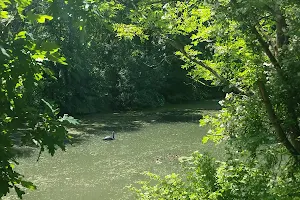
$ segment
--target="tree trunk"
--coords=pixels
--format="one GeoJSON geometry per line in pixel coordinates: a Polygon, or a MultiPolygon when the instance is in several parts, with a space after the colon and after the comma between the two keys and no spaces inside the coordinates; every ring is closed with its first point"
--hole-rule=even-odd
{"type": "Polygon", "coordinates": [[[266,109],[268,115],[271,122],[280,141],[294,157],[298,156],[300,155],[300,151],[297,150],[292,144],[287,137],[287,135],[286,135],[274,110],[265,87],[265,85],[263,81],[258,81],[258,85],[260,94],[266,109]]]}
{"type": "MultiPolygon", "coordinates": [[[[289,135],[291,142],[295,148],[299,151],[300,151],[300,129],[298,124],[298,120],[296,112],[296,107],[297,103],[295,100],[296,93],[294,92],[296,91],[291,85],[288,80],[288,77],[282,72],[282,76],[281,78],[283,81],[285,85],[287,96],[285,102],[288,112],[288,121],[290,121],[289,128],[288,126],[289,135]]],[[[280,63],[280,54],[283,50],[283,46],[288,44],[288,38],[286,33],[288,28],[287,25],[285,18],[282,13],[279,6],[275,5],[274,13],[275,17],[276,25],[276,46],[277,52],[275,52],[275,56],[277,56],[277,59],[280,63]]]]}
{"type": "Polygon", "coordinates": [[[287,44],[287,40],[285,35],[287,27],[284,16],[282,14],[278,6],[274,13],[276,21],[276,42],[277,42],[274,54],[270,51],[268,43],[264,39],[255,27],[252,27],[252,31],[258,40],[262,47],[264,51],[270,60],[274,67],[280,79],[285,87],[283,87],[287,90],[283,93],[286,97],[283,102],[288,110],[287,116],[287,120],[284,120],[289,123],[286,129],[286,136],[290,141],[294,148],[300,153],[300,128],[299,128],[295,105],[297,105],[297,102],[295,102],[294,97],[296,96],[295,91],[289,83],[287,76],[282,69],[279,58],[280,53],[284,44],[287,44]]]}

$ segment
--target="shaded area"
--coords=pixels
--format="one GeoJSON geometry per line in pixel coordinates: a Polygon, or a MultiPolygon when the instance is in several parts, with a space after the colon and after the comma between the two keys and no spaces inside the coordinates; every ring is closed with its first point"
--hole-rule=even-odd
{"type": "Polygon", "coordinates": [[[13,150],[17,158],[19,157],[23,157],[24,158],[33,156],[36,151],[37,148],[33,147],[23,146],[15,146],[14,145],[13,150]]]}
{"type": "Polygon", "coordinates": [[[202,116],[201,112],[196,112],[192,110],[187,109],[185,110],[180,110],[170,111],[159,113],[158,112],[158,117],[159,117],[157,121],[163,123],[181,122],[192,122],[197,123],[202,117],[202,116]]]}
{"type": "Polygon", "coordinates": [[[86,115],[78,126],[70,128],[70,135],[74,138],[70,139],[72,144],[80,143],[82,142],[92,135],[97,136],[103,137],[106,135],[110,135],[112,131],[117,133],[122,132],[138,131],[142,127],[155,123],[177,123],[181,122],[198,123],[201,118],[205,115],[220,109],[221,108],[217,100],[213,101],[208,101],[198,102],[191,104],[184,104],[174,105],[170,104],[164,107],[156,109],[140,111],[132,111],[115,113],[105,114],[100,114],[86,115]]]}
{"type": "MultiPolygon", "coordinates": [[[[116,138],[118,138],[118,134],[124,132],[131,132],[138,131],[142,128],[151,124],[168,123],[173,123],[188,122],[197,124],[202,117],[207,114],[212,113],[221,108],[217,100],[213,101],[206,101],[189,104],[170,104],[157,109],[138,111],[133,111],[104,114],[95,114],[82,116],[82,118],[77,116],[81,121],[80,125],[69,127],[69,133],[72,138],[66,145],[78,145],[95,136],[100,137],[104,137],[111,134],[113,130],[116,134],[116,138]]],[[[24,146],[16,146],[15,149],[18,157],[29,157],[38,149],[30,145],[32,147],[24,146]]]]}

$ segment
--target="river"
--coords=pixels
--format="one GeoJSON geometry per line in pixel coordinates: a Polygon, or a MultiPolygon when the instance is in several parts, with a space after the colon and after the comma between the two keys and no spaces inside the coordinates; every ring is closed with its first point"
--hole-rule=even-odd
{"type": "MultiPolygon", "coordinates": [[[[218,157],[222,157],[222,148],[213,144],[202,144],[201,140],[208,128],[199,127],[198,120],[204,112],[214,112],[215,102],[212,106],[200,104],[193,105],[192,107],[186,106],[182,106],[172,109],[168,108],[154,111],[138,112],[129,112],[87,116],[83,117],[80,127],[70,128],[70,132],[74,137],[74,144],[68,145],[66,152],[58,151],[52,158],[48,153],[43,153],[38,163],[36,161],[39,151],[28,149],[27,154],[25,154],[18,159],[21,164],[16,168],[24,175],[26,179],[33,181],[39,188],[34,191],[27,191],[24,200],[118,200],[134,199],[133,194],[125,187],[145,177],[141,173],[145,171],[149,171],[161,175],[165,175],[174,172],[180,172],[181,167],[178,158],[181,156],[186,156],[197,150],[201,152],[207,151],[218,157]],[[116,140],[110,141],[103,141],[102,139],[105,135],[109,135],[112,131],[116,131],[116,140]]],[[[12,193],[3,200],[12,200],[17,199],[15,194],[12,193]]]]}

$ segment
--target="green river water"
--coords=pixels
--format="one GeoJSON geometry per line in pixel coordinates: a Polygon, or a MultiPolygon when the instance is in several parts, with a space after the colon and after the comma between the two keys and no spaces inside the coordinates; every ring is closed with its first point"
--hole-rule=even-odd
{"type": "MultiPolygon", "coordinates": [[[[145,177],[141,173],[145,171],[153,172],[161,175],[165,175],[174,172],[180,172],[180,165],[178,159],[181,156],[187,156],[192,152],[197,150],[201,152],[208,151],[218,158],[222,156],[222,148],[213,144],[201,144],[202,136],[206,133],[207,129],[199,126],[198,120],[204,112],[214,112],[213,109],[217,108],[216,102],[210,103],[207,102],[190,106],[184,105],[174,108],[170,107],[153,111],[116,113],[103,115],[84,116],[79,128],[70,128],[70,132],[74,137],[74,143],[67,146],[66,152],[58,151],[53,158],[45,152],[37,163],[38,151],[27,148],[23,149],[23,154],[19,159],[20,164],[17,168],[27,179],[33,181],[39,188],[34,191],[28,191],[24,198],[26,200],[118,200],[134,199],[133,194],[125,187],[145,177]],[[112,131],[116,131],[116,140],[112,141],[104,141],[101,139],[112,131]]],[[[17,199],[15,194],[12,193],[3,200],[10,200],[17,199]]]]}

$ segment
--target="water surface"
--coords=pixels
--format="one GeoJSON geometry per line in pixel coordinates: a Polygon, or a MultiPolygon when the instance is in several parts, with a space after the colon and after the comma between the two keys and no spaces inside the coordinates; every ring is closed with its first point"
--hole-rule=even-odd
{"type": "MultiPolygon", "coordinates": [[[[28,191],[24,198],[30,200],[56,200],[60,199],[69,200],[79,200],[83,199],[92,200],[120,200],[133,199],[132,194],[124,187],[144,178],[141,173],[145,171],[150,171],[161,175],[165,175],[174,172],[180,172],[180,165],[177,159],[181,156],[185,156],[197,150],[201,152],[208,151],[216,156],[220,156],[221,148],[212,144],[205,145],[201,144],[202,136],[207,132],[206,128],[199,127],[198,120],[204,112],[211,112],[215,105],[208,104],[204,107],[201,103],[188,108],[182,106],[175,108],[170,107],[164,110],[160,110],[143,112],[130,112],[101,115],[85,116],[83,119],[80,127],[70,129],[71,134],[74,136],[74,145],[69,145],[66,152],[58,151],[53,157],[43,152],[39,162],[36,162],[38,152],[34,151],[29,155],[19,158],[20,164],[17,169],[23,174],[25,174],[27,179],[32,181],[38,186],[38,190],[34,191],[28,191]],[[102,138],[106,135],[111,133],[111,131],[116,131],[116,140],[112,141],[103,141],[102,138]]],[[[11,194],[4,200],[17,199],[15,195],[11,194]]]]}

